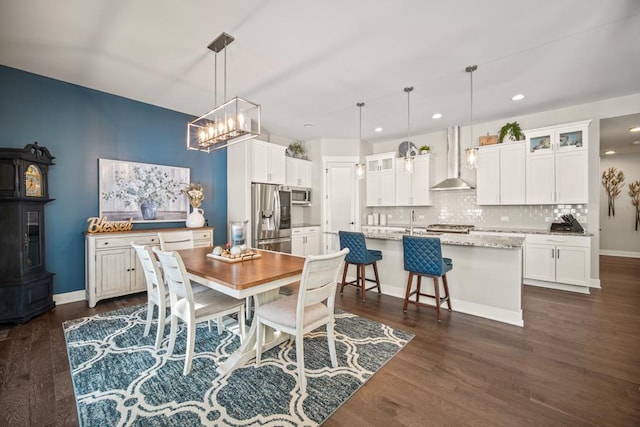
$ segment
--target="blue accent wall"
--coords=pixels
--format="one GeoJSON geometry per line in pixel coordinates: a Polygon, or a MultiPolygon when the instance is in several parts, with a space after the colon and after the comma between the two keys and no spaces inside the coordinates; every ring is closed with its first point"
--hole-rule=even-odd
{"type": "MultiPolygon", "coordinates": [[[[192,116],[6,67],[0,65],[0,147],[21,147],[36,141],[47,148],[56,159],[49,173],[49,194],[54,200],[46,205],[46,269],[54,274],[54,294],[84,290],[84,238],[82,233],[87,230],[87,218],[99,215],[98,172],[98,159],[101,158],[186,167],[191,169],[191,181],[201,183],[205,190],[205,199],[202,206],[209,225],[215,227],[214,240],[217,245],[226,242],[227,181],[226,148],[209,154],[186,149],[186,125],[192,116]]],[[[174,227],[185,227],[184,222],[172,223],[134,224],[134,229],[174,227]]]]}

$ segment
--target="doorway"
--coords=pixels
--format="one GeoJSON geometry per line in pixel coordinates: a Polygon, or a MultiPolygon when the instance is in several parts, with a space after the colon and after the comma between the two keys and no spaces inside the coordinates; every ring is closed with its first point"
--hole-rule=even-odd
{"type": "Polygon", "coordinates": [[[322,222],[323,226],[323,253],[329,253],[339,250],[338,231],[342,230],[353,231],[359,229],[360,223],[359,219],[360,191],[362,181],[357,179],[355,168],[358,158],[346,157],[324,157],[323,162],[324,175],[323,186],[322,222]]]}

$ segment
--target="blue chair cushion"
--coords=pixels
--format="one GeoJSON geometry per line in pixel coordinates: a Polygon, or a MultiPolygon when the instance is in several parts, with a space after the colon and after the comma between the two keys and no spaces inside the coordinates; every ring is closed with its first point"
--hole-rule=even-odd
{"type": "Polygon", "coordinates": [[[350,252],[346,255],[345,260],[346,262],[354,264],[369,264],[382,259],[382,252],[378,250],[367,250],[364,234],[360,232],[339,231],[340,249],[349,248],[350,252]]]}
{"type": "Polygon", "coordinates": [[[441,242],[439,238],[408,236],[403,236],[403,247],[404,269],[417,274],[433,276],[442,276],[452,269],[453,265],[451,258],[442,258],[441,242]]]}

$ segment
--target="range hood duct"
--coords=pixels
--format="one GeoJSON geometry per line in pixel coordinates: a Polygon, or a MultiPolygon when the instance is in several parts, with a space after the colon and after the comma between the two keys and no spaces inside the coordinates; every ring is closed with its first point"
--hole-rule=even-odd
{"type": "Polygon", "coordinates": [[[447,129],[447,178],[430,189],[436,191],[453,190],[469,190],[474,188],[460,178],[460,126],[454,126],[447,129]]]}

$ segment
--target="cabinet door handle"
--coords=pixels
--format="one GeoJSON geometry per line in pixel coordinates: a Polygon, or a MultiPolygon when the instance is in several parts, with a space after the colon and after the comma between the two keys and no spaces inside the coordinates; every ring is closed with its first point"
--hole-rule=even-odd
{"type": "Polygon", "coordinates": [[[551,257],[554,258],[555,258],[555,251],[552,247],[551,252],[551,257]]]}
{"type": "Polygon", "coordinates": [[[556,249],[556,254],[557,254],[556,258],[559,259],[560,257],[560,253],[559,249],[556,249]]]}

